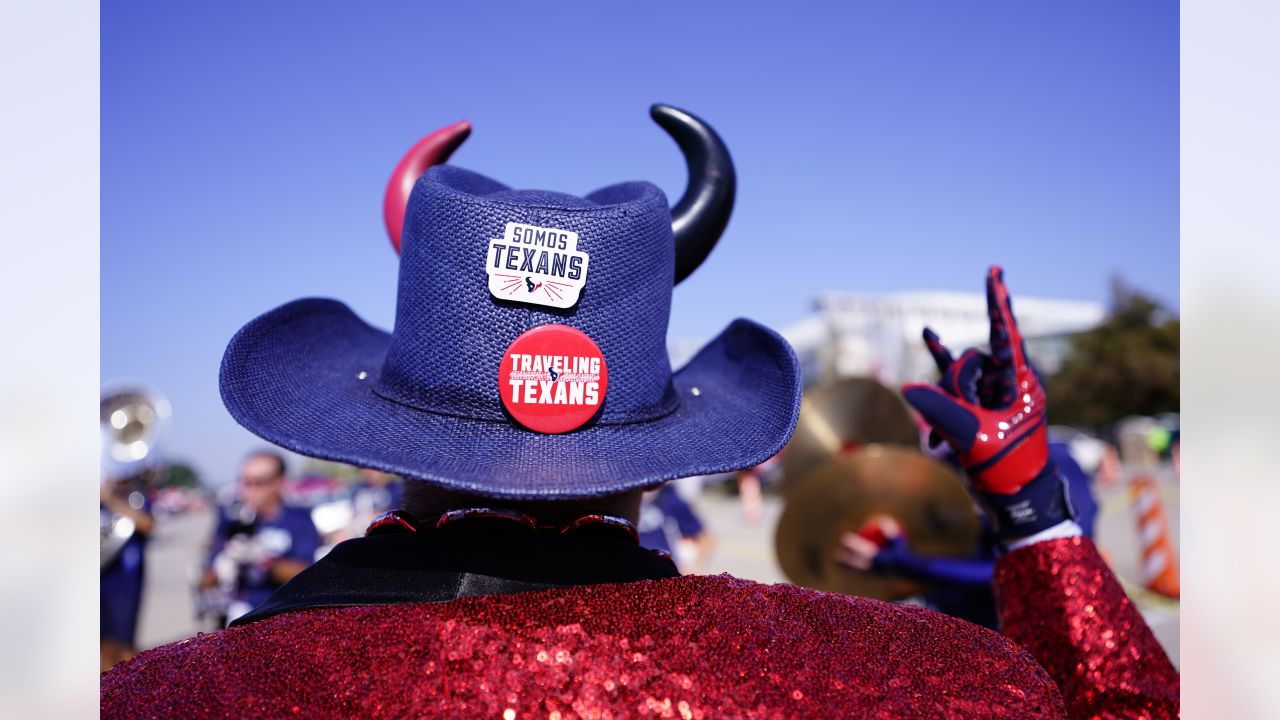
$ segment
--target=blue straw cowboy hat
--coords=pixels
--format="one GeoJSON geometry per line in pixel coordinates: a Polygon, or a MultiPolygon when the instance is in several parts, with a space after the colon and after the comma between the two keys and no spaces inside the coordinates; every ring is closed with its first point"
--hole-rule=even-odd
{"type": "Polygon", "coordinates": [[[646,182],[622,182],[579,197],[554,191],[516,190],[469,170],[442,164],[471,130],[464,121],[421,140],[402,161],[388,187],[385,215],[393,242],[401,254],[394,328],[390,333],[367,324],[337,300],[312,298],[287,303],[251,321],[232,338],[221,365],[220,384],[224,404],[240,424],[267,440],[302,454],[390,472],[455,491],[512,499],[568,499],[607,495],[687,476],[753,467],[778,452],[791,436],[799,413],[800,377],[794,353],[778,334],[750,320],[737,319],[674,374],[665,347],[673,285],[688,277],[707,256],[729,221],[736,179],[729,153],[712,128],[690,113],[656,104],[651,117],[678,142],[689,167],[689,188],[673,210],[658,187],[646,182]],[[578,405],[541,408],[555,390],[578,405]],[[599,396],[584,405],[582,385],[594,378],[599,396]],[[547,426],[538,413],[572,412],[547,426]]]}

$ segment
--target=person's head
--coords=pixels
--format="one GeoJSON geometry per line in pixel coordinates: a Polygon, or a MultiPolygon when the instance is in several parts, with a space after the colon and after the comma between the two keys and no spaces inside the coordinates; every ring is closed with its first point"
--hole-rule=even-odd
{"type": "Polygon", "coordinates": [[[282,503],[283,484],[287,469],[284,457],[280,453],[270,450],[259,450],[247,456],[241,466],[239,478],[239,494],[242,501],[256,512],[272,511],[282,503]]]}

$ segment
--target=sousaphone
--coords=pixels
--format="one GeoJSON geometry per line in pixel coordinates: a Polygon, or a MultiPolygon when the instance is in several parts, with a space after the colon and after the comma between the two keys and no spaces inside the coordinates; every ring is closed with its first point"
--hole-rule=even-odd
{"type": "MultiPolygon", "coordinates": [[[[169,413],[169,404],[162,396],[143,390],[130,388],[104,393],[100,401],[100,421],[104,445],[103,455],[104,474],[139,485],[141,476],[153,467],[157,459],[156,447],[160,426],[169,413]]],[[[104,510],[100,514],[100,567],[105,568],[119,553],[135,532],[134,522],[125,515],[104,510]]],[[[135,487],[130,494],[131,503],[137,498],[140,504],[142,487],[135,487]]]]}

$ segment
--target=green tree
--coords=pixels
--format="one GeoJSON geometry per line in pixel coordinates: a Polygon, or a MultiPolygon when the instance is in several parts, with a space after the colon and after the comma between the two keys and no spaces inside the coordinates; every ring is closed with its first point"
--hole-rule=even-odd
{"type": "Polygon", "coordinates": [[[1178,319],[1155,300],[1129,287],[1120,279],[1115,279],[1112,286],[1113,297],[1111,310],[1106,320],[1095,329],[1073,336],[1070,351],[1059,371],[1048,380],[1050,420],[1054,423],[1101,429],[1128,415],[1148,415],[1179,410],[1179,368],[1180,332],[1178,319]]]}
{"type": "Polygon", "coordinates": [[[167,471],[164,475],[164,486],[171,487],[199,488],[202,484],[199,475],[194,468],[187,464],[182,462],[175,462],[168,465],[167,471]]]}

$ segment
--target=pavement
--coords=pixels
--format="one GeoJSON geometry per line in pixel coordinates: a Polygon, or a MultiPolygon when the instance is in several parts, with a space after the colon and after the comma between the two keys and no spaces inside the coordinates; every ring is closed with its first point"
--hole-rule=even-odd
{"type": "Polygon", "coordinates": [[[187,638],[199,631],[212,629],[198,623],[195,614],[195,587],[216,520],[216,515],[212,510],[159,518],[153,536],[148,542],[145,584],[138,630],[139,648],[148,648],[187,638]]]}
{"type": "MultiPolygon", "coordinates": [[[[212,511],[176,516],[159,521],[154,539],[148,545],[146,586],[139,626],[139,646],[146,648],[182,639],[209,628],[200,626],[195,617],[193,586],[215,521],[212,511]]],[[[698,497],[693,505],[718,541],[703,573],[726,573],[764,583],[786,582],[773,551],[774,531],[784,503],[777,496],[765,496],[762,520],[755,524],[746,523],[737,498],[709,490],[698,497]]],[[[1179,662],[1178,602],[1144,591],[1137,581],[1140,553],[1136,525],[1126,492],[1121,488],[1100,491],[1096,540],[1175,664],[1179,662]]],[[[1169,471],[1159,476],[1175,545],[1178,537],[1178,487],[1169,471]]]]}

